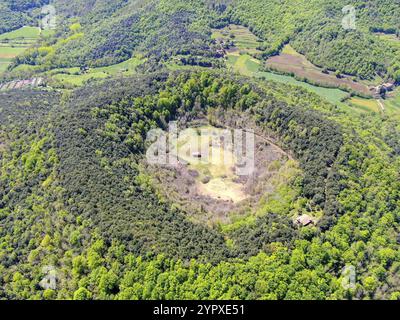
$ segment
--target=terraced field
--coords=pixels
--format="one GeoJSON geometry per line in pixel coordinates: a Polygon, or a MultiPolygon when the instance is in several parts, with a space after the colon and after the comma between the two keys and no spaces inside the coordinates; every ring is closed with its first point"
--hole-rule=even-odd
{"type": "Polygon", "coordinates": [[[262,52],[258,49],[262,44],[262,40],[256,36],[247,28],[243,26],[230,24],[226,27],[222,29],[215,29],[212,35],[212,39],[222,40],[225,42],[230,42],[234,44],[231,48],[227,49],[228,53],[234,53],[238,51],[251,55],[253,55],[262,52]]]}
{"type": "Polygon", "coordinates": [[[0,35],[0,75],[7,70],[8,67],[16,56],[24,52],[28,48],[34,44],[39,38],[41,33],[40,29],[36,27],[23,27],[19,29],[11,32],[5,33],[0,35]]]}

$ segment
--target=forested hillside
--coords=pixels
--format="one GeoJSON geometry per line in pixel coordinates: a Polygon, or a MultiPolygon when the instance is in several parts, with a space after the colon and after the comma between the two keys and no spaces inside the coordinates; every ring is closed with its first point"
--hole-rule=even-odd
{"type": "MultiPolygon", "coordinates": [[[[400,299],[400,92],[400,0],[354,1],[356,28],[347,30],[341,25],[347,0],[206,0],[95,0],[1,1],[0,7],[0,85],[0,299],[72,299],[76,300],[175,299],[284,299],[341,300],[400,299]],[[148,162],[146,156],[152,146],[147,136],[156,128],[165,133],[173,120],[182,129],[191,129],[196,140],[202,127],[229,132],[239,128],[255,133],[256,172],[246,178],[234,175],[232,181],[220,163],[194,166],[181,155],[177,168],[148,162]],[[272,57],[294,64],[300,62],[299,70],[332,80],[333,87],[291,73],[265,68],[272,57]],[[55,30],[37,29],[43,5],[52,4],[58,13],[55,30]],[[241,188],[242,200],[229,187],[228,182],[241,188]],[[213,177],[221,194],[203,193],[212,190],[213,177]],[[233,193],[233,198],[221,198],[223,192],[233,193]],[[363,93],[353,91],[354,86],[363,88],[363,93]],[[43,283],[51,276],[55,283],[43,283]],[[341,79],[352,86],[342,87],[341,79]],[[355,271],[351,280],[347,270],[355,271]]],[[[221,137],[218,144],[227,158],[236,156],[221,137]]],[[[188,149],[187,158],[202,158],[205,154],[188,149]]],[[[175,151],[169,146],[166,154],[175,151]]]]}
{"type": "Polygon", "coordinates": [[[33,17],[38,15],[39,17],[40,11],[36,10],[40,8],[44,5],[49,3],[49,0],[22,0],[18,1],[12,0],[3,0],[0,4],[0,34],[9,31],[14,30],[34,22],[33,17]]]}
{"type": "Polygon", "coordinates": [[[1,95],[1,130],[4,143],[1,154],[2,284],[2,296],[10,298],[172,298],[265,298],[308,299],[337,298],[398,297],[398,213],[396,209],[399,200],[398,163],[391,150],[379,137],[371,138],[362,134],[363,124],[356,121],[347,126],[347,116],[312,95],[294,88],[285,90],[285,98],[279,102],[284,88],[275,84],[241,90],[240,80],[203,73],[160,75],[108,83],[101,87],[87,87],[71,94],[37,93],[29,91],[1,95]],[[196,100],[204,101],[200,108],[237,108],[254,115],[260,124],[280,136],[283,147],[292,149],[302,164],[304,176],[296,204],[292,203],[287,210],[324,210],[325,218],[315,227],[299,230],[291,224],[289,211],[276,211],[268,204],[254,222],[244,222],[230,230],[193,224],[161,197],[154,196],[148,175],[139,168],[145,133],[152,127],[163,126],[164,121],[191,112],[196,100]],[[45,265],[52,265],[62,272],[59,290],[42,290],[34,285],[43,275],[45,265]],[[358,267],[357,289],[346,291],[340,285],[342,268],[348,263],[358,267]],[[223,237],[229,237],[234,244],[227,246],[223,237]],[[329,184],[329,195],[324,196],[325,183],[329,184]],[[334,164],[329,174],[323,171],[334,164]]]}

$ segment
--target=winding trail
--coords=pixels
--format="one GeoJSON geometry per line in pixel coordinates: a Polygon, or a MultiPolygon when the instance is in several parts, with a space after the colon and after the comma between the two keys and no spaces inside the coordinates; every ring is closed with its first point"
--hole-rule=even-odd
{"type": "Polygon", "coordinates": [[[378,99],[377,101],[380,107],[383,112],[385,111],[385,109],[384,105],[381,100],[378,99]]]}

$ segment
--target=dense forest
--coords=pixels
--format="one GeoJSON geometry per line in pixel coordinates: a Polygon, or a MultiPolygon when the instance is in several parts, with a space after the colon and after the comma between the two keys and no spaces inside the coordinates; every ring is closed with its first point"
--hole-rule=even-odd
{"type": "MultiPolygon", "coordinates": [[[[345,30],[341,24],[347,2],[343,0],[224,0],[220,1],[174,0],[58,0],[16,1],[0,2],[0,35],[28,25],[37,27],[43,5],[52,4],[57,10],[57,29],[41,33],[11,61],[0,78],[0,83],[21,78],[42,77],[42,85],[0,89],[0,299],[72,299],[76,300],[177,299],[286,299],[341,300],[400,299],[400,131],[398,110],[394,107],[400,75],[399,45],[400,21],[400,0],[354,1],[357,29],[345,30]],[[285,155],[285,162],[274,161],[270,166],[278,173],[271,178],[271,189],[254,202],[227,213],[224,219],[196,219],[195,215],[205,214],[202,207],[196,214],[167,196],[173,190],[160,183],[146,164],[145,157],[150,144],[147,134],[153,129],[167,130],[172,120],[186,127],[197,121],[220,127],[250,128],[285,155]],[[229,59],[247,56],[259,67],[269,58],[282,53],[286,46],[325,72],[351,77],[352,81],[374,85],[385,82],[393,83],[394,91],[366,103],[376,103],[377,112],[353,110],[344,100],[363,100],[352,93],[342,92],[336,104],[290,78],[284,84],[265,78],[266,72],[250,77],[233,72],[227,66],[229,59]],[[212,36],[214,32],[239,24],[256,39],[256,47],[249,55],[212,36]],[[82,77],[84,81],[69,85],[53,78],[54,74],[82,77]],[[137,63],[131,73],[127,72],[132,59],[137,63]],[[91,72],[102,74],[99,79],[90,78],[91,72]],[[355,270],[354,278],[350,279],[347,270],[355,270]],[[312,219],[302,225],[301,216],[312,219]],[[49,287],[47,279],[55,280],[49,287]]],[[[0,45],[0,62],[6,51],[0,45]]],[[[227,33],[233,43],[236,35],[227,33]]]]}
{"type": "MultiPolygon", "coordinates": [[[[344,30],[341,22],[345,15],[341,9],[347,5],[346,1],[340,0],[324,2],[321,6],[319,0],[307,1],[258,1],[248,0],[210,2],[176,0],[172,1],[115,1],[111,3],[99,0],[90,2],[68,1],[57,0],[53,3],[57,8],[61,23],[55,35],[18,58],[15,65],[24,64],[37,66],[40,71],[63,67],[84,66],[100,66],[111,65],[129,59],[134,51],[143,53],[148,59],[142,67],[146,71],[158,70],[164,63],[178,60],[185,65],[194,65],[206,67],[220,67],[222,63],[218,51],[218,47],[210,37],[212,27],[220,28],[232,23],[246,26],[264,41],[259,45],[264,59],[279,53],[285,44],[290,43],[299,52],[305,55],[313,64],[336,72],[355,76],[362,80],[373,80],[378,77],[397,81],[400,77],[400,67],[397,60],[399,49],[388,41],[377,38],[376,32],[399,34],[400,26],[400,6],[397,0],[363,1],[353,2],[356,14],[356,30],[344,30]]],[[[15,29],[22,24],[15,23],[15,29]]]]}
{"type": "Polygon", "coordinates": [[[45,5],[49,3],[49,0],[3,0],[0,4],[0,34],[5,32],[14,30],[34,22],[33,17],[36,17],[40,15],[40,8],[45,5]]]}
{"type": "Polygon", "coordinates": [[[242,80],[208,73],[177,73],[169,75],[163,74],[109,82],[99,87],[86,87],[71,93],[58,94],[49,92],[22,91],[1,95],[1,131],[4,143],[1,159],[1,266],[1,295],[8,298],[143,299],[212,298],[267,299],[380,298],[397,298],[399,294],[398,215],[397,206],[399,199],[398,162],[383,137],[370,138],[364,135],[362,118],[348,126],[347,115],[305,91],[266,83],[261,86],[254,84],[243,86],[242,80]],[[179,117],[199,107],[195,101],[202,101],[200,108],[230,108],[252,115],[260,124],[280,137],[282,147],[291,149],[299,160],[304,173],[302,180],[292,188],[300,188],[297,197],[286,210],[273,212],[269,205],[254,222],[246,222],[225,231],[216,226],[212,228],[191,222],[170,203],[154,192],[146,174],[140,168],[146,132],[153,127],[163,127],[166,120],[179,117]],[[317,226],[300,230],[292,224],[289,212],[294,211],[324,210],[325,216],[317,226]],[[37,284],[45,275],[43,267],[53,266],[59,271],[59,290],[42,290],[37,284]],[[357,266],[357,288],[346,290],[340,285],[342,268],[348,264],[357,266]],[[226,236],[234,243],[227,246],[226,236]]]}

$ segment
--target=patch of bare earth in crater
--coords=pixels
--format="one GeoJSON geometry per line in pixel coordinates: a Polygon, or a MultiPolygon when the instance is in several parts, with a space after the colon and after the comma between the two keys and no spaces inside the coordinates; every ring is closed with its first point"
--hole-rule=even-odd
{"type": "MultiPolygon", "coordinates": [[[[212,222],[229,222],[229,217],[231,212],[240,213],[255,208],[263,195],[273,193],[275,186],[271,182],[290,158],[284,151],[261,135],[255,134],[254,171],[248,175],[236,175],[235,165],[225,167],[217,161],[212,160],[210,164],[202,163],[200,159],[190,159],[200,157],[197,152],[191,153],[183,148],[177,165],[155,165],[147,166],[147,170],[153,178],[154,183],[161,194],[196,220],[207,223],[212,222]]],[[[226,157],[230,157],[227,150],[224,150],[226,157]]]]}

